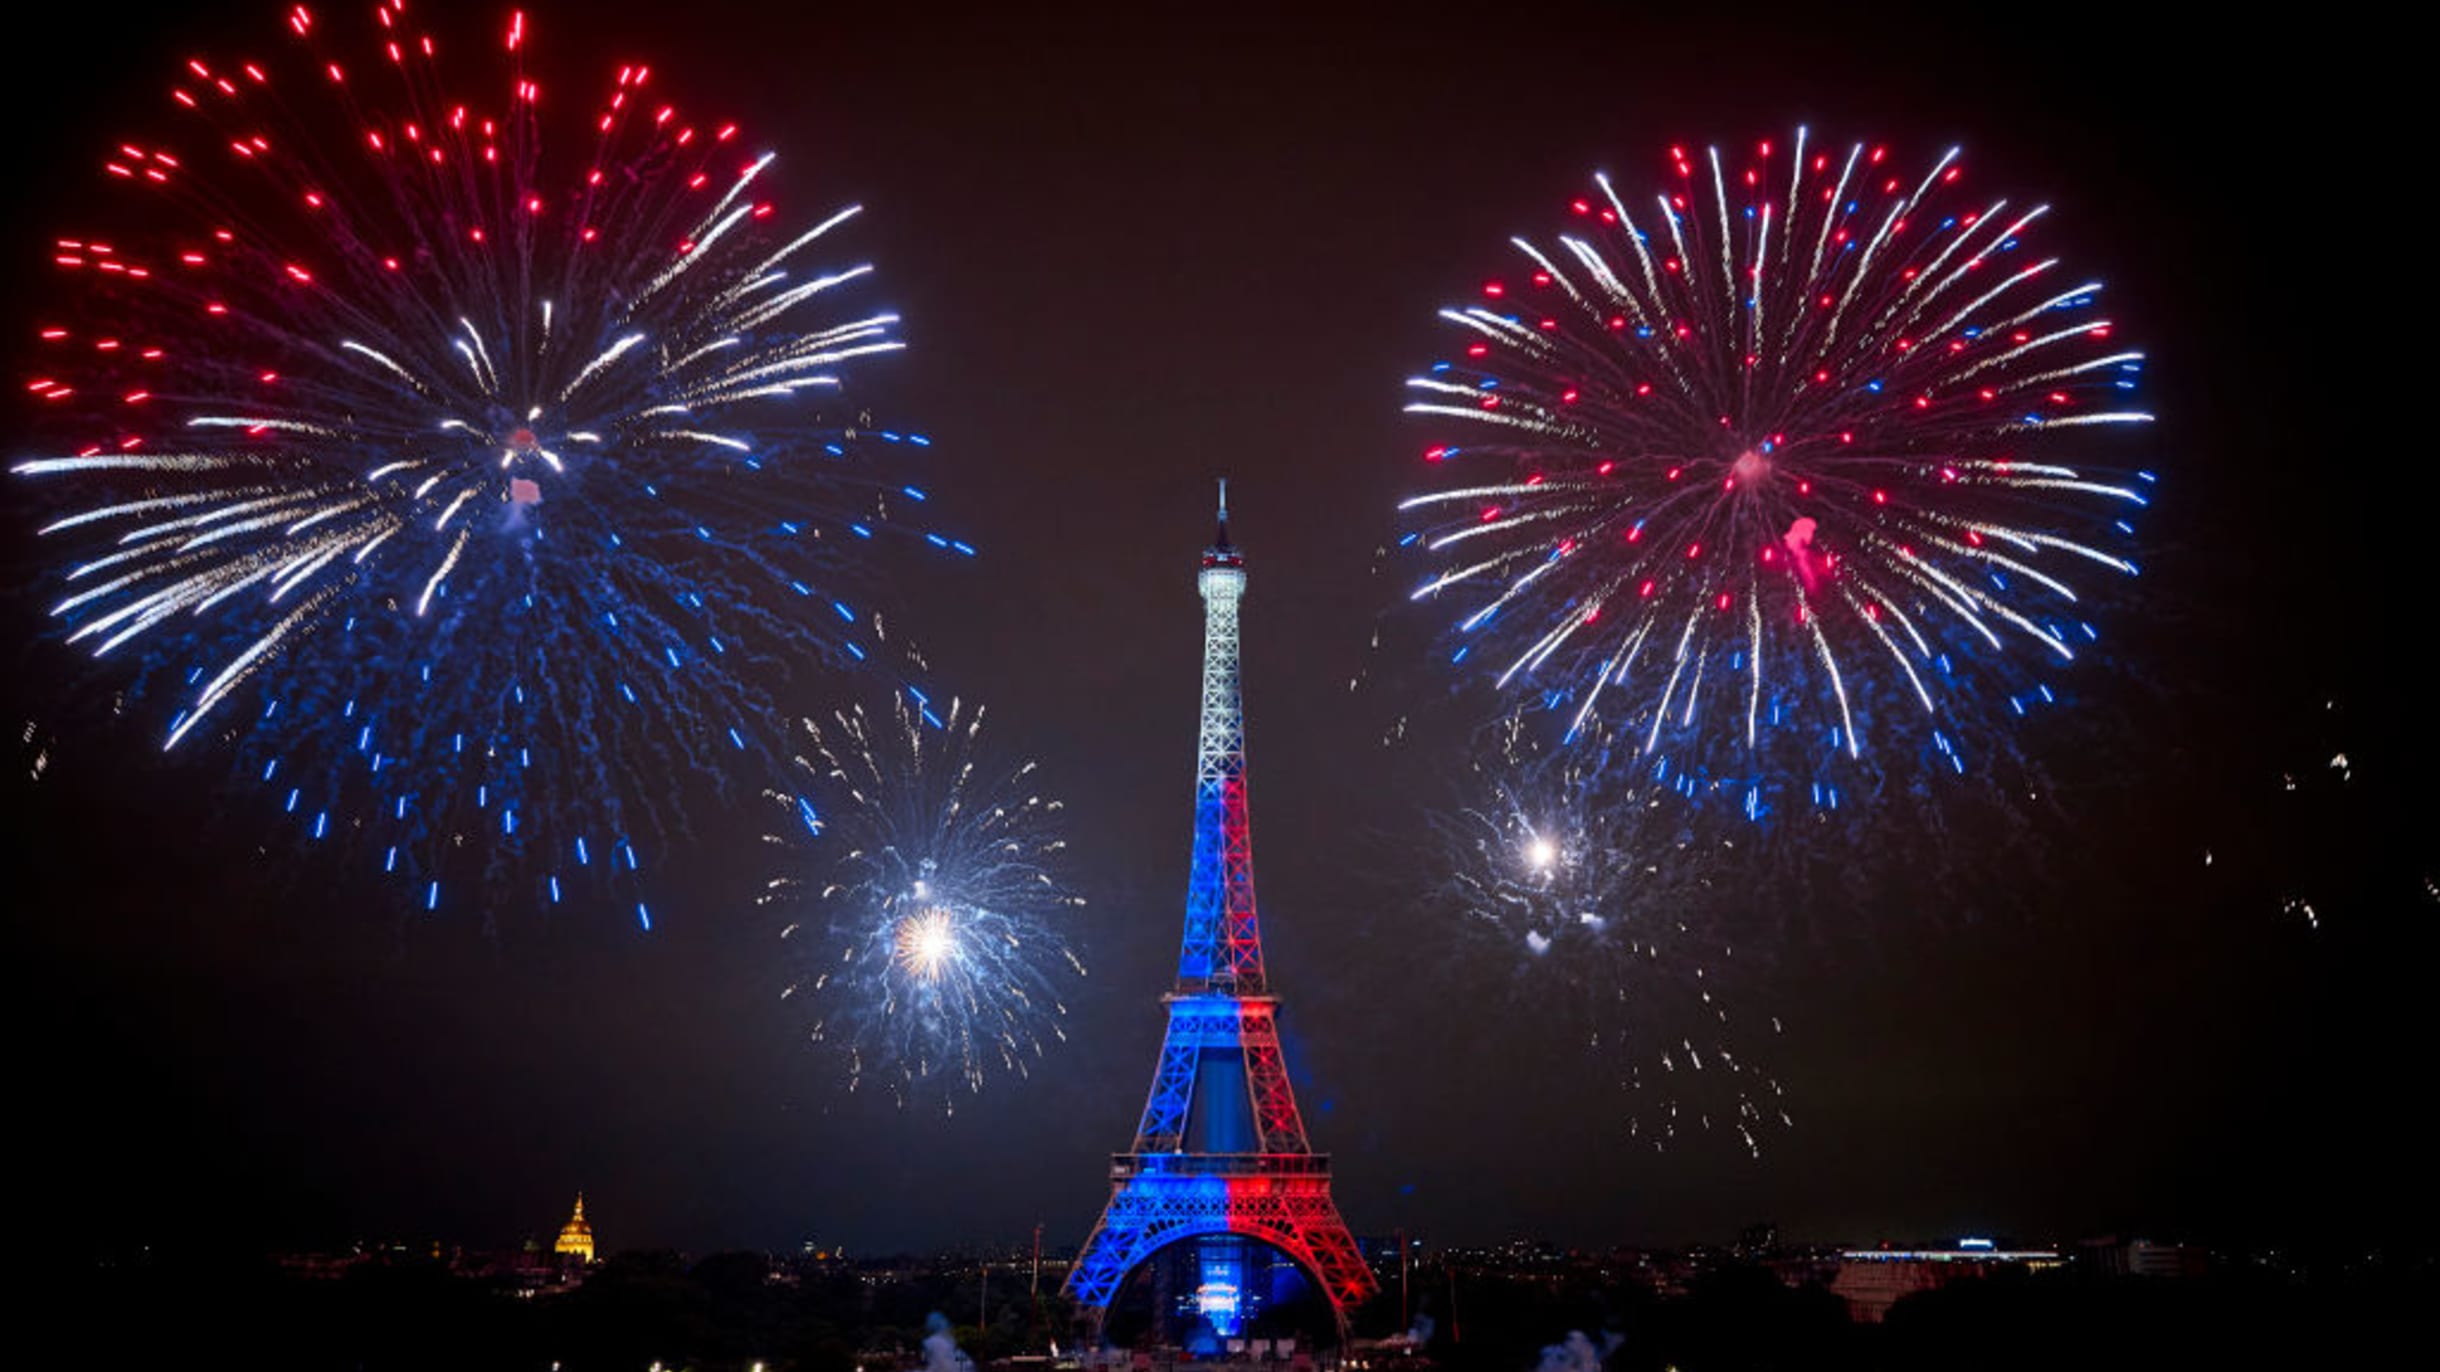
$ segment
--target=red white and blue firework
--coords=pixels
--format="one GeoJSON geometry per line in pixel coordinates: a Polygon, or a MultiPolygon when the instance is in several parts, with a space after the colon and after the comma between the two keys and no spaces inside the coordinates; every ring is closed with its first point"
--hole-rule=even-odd
{"type": "Polygon", "coordinates": [[[1893,742],[1963,772],[1967,738],[2001,711],[2019,716],[2060,699],[2055,676],[2097,637],[2078,580],[2133,575],[2131,513],[2145,504],[2150,472],[2091,471],[2077,461],[2078,436],[2150,419],[2126,403],[2144,362],[2096,307],[2101,287],[2027,247],[2047,207],[1971,193],[1957,150],[1902,173],[1880,147],[1816,148],[1804,132],[1741,151],[1671,149],[1664,189],[1630,198],[1601,175],[1552,243],[1513,239],[1521,268],[1483,283],[1480,300],[1440,312],[1466,339],[1461,352],[1409,381],[1408,407],[1444,434],[1424,451],[1439,485],[1401,505],[1418,524],[1403,540],[1435,563],[1413,597],[1458,605],[1456,662],[1481,663],[1580,738],[1598,721],[1613,757],[1691,797],[1725,794],[1757,818],[1792,791],[1834,808],[1841,767],[1893,742]]]}
{"type": "Polygon", "coordinates": [[[682,781],[778,754],[758,733],[774,683],[796,670],[861,661],[869,616],[848,599],[873,539],[898,535],[963,555],[967,545],[903,521],[926,497],[888,459],[927,440],[874,427],[841,398],[842,371],[900,347],[892,313],[858,303],[872,268],[835,255],[856,207],[796,222],[781,207],[775,155],[661,97],[651,66],[619,65],[596,99],[549,94],[524,65],[533,29],[514,14],[461,90],[445,73],[440,43],[390,0],[373,10],[369,46],[329,41],[316,14],[296,7],[280,57],[196,57],[167,92],[175,122],[108,151],[114,230],[59,238],[53,256],[75,294],[42,323],[29,391],[70,439],[14,468],[52,489],[65,509],[44,531],[75,548],[54,613],[72,640],[164,697],[164,747],[219,739],[272,788],[311,837],[355,835],[430,908],[453,872],[511,861],[549,901],[583,868],[636,869],[637,833],[666,827],[682,781]]]}

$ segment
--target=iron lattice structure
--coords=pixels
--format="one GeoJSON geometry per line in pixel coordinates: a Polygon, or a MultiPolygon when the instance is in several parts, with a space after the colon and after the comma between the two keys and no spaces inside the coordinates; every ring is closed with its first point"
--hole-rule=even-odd
{"type": "Polygon", "coordinates": [[[1237,1235],[1286,1254],[1320,1284],[1343,1328],[1350,1310],[1371,1296],[1377,1286],[1330,1194],[1329,1159],[1310,1146],[1281,1054],[1276,998],[1268,994],[1254,897],[1239,656],[1239,607],[1246,581],[1243,556],[1229,541],[1224,485],[1218,536],[1202,557],[1197,585],[1206,610],[1194,843],[1177,984],[1165,999],[1169,1021],[1151,1089],[1131,1151],[1112,1156],[1112,1196],[1068,1279],[1067,1291],[1097,1324],[1131,1272],[1166,1246],[1207,1236],[1237,1235]]]}

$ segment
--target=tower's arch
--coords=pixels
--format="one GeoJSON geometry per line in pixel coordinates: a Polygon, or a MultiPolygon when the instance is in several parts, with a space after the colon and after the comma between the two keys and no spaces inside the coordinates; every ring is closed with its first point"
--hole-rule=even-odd
{"type": "Polygon", "coordinates": [[[1217,1217],[1179,1225],[1158,1240],[1146,1240],[1134,1261],[1117,1275],[1109,1303],[1095,1311],[1097,1341],[1131,1345],[1146,1328],[1157,1330],[1162,1343],[1198,1352],[1219,1351],[1195,1346],[1193,1329],[1221,1344],[1239,1338],[1266,1340],[1292,1336],[1306,1347],[1346,1346],[1348,1331],[1346,1313],[1332,1294],[1311,1250],[1291,1252],[1280,1233],[1217,1217]]]}

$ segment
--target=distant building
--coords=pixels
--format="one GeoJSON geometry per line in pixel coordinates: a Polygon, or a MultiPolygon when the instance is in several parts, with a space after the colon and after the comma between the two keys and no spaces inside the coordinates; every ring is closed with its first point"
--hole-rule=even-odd
{"type": "Polygon", "coordinates": [[[2207,1250],[2192,1245],[2159,1243],[2138,1239],[2125,1246],[2125,1270],[2129,1275],[2143,1277],[2197,1277],[2205,1274],[2209,1265],[2207,1250]]]}
{"type": "Polygon", "coordinates": [[[2194,1277],[2204,1275],[2210,1267],[2208,1250],[2192,1245],[2156,1242],[2139,1238],[2123,1242],[2113,1235],[2085,1240],[2079,1245],[2081,1265],[2099,1274],[2116,1277],[2129,1276],[2160,1278],[2194,1277]]]}
{"type": "Polygon", "coordinates": [[[591,1264],[595,1259],[596,1248],[593,1233],[585,1215],[583,1196],[578,1193],[570,1220],[562,1227],[554,1247],[555,1254],[563,1260],[571,1259],[582,1264],[591,1264]]]}
{"type": "Polygon", "coordinates": [[[1837,1270],[1829,1289],[1845,1301],[1851,1318],[1858,1323],[1879,1323],[1897,1301],[1911,1294],[1936,1289],[1954,1280],[1986,1276],[2005,1269],[2041,1270],[2061,1266],[2066,1260],[2064,1254],[2050,1249],[2004,1250],[1985,1239],[1966,1239],[1953,1249],[1894,1249],[1850,1250],[1840,1253],[1837,1270]]]}

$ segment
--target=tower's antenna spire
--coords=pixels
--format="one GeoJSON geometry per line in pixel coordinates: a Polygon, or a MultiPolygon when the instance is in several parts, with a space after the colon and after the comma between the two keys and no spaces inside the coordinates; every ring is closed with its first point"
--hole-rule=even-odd
{"type": "Polygon", "coordinates": [[[1221,476],[1218,480],[1219,497],[1218,501],[1217,530],[1213,546],[1214,554],[1225,554],[1233,557],[1234,553],[1228,533],[1227,478],[1221,476]]]}

